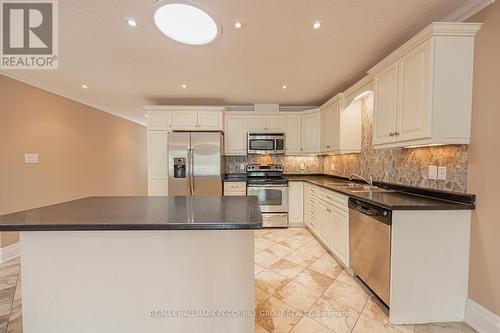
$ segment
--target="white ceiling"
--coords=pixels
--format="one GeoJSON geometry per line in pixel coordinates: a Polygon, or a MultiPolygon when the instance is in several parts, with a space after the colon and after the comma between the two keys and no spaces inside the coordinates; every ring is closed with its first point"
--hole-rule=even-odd
{"type": "Polygon", "coordinates": [[[223,33],[215,43],[203,46],[186,46],[170,40],[159,33],[153,26],[151,6],[155,1],[125,0],[59,0],[60,52],[59,70],[37,70],[9,71],[9,75],[140,123],[144,122],[144,105],[157,104],[238,104],[275,103],[293,105],[318,105],[360,79],[368,69],[417,32],[433,21],[439,21],[469,0],[195,0],[195,3],[209,10],[223,27],[223,33]],[[134,17],[139,24],[135,29],[126,24],[127,17],[134,17]],[[316,31],[311,28],[312,21],[320,19],[322,27],[316,31]],[[232,28],[236,19],[244,24],[240,31],[232,28]],[[82,83],[88,84],[88,89],[81,89],[82,83]],[[181,84],[188,84],[188,89],[182,89],[181,84]],[[284,83],[289,89],[281,89],[284,83]]]}

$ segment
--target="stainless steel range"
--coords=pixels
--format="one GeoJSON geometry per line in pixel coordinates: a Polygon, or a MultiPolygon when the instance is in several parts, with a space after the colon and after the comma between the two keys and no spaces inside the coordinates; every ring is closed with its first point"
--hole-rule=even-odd
{"type": "Polygon", "coordinates": [[[247,195],[258,197],[263,218],[263,227],[288,227],[288,182],[283,176],[283,170],[281,165],[275,164],[262,165],[258,164],[249,164],[246,169],[247,171],[247,195]]]}

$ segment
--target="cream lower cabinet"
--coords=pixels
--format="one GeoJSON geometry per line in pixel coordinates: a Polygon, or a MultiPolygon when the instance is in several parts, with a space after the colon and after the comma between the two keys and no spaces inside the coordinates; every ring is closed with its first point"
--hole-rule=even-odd
{"type": "Polygon", "coordinates": [[[373,143],[375,148],[404,147],[422,145],[469,144],[470,138],[474,49],[474,38],[481,24],[467,23],[433,23],[383,60],[368,72],[374,76],[374,104],[373,143]]]}
{"type": "Polygon", "coordinates": [[[289,199],[288,204],[289,208],[288,210],[289,226],[304,226],[304,185],[302,181],[289,181],[289,199]]]}
{"type": "Polygon", "coordinates": [[[349,266],[348,243],[348,197],[315,185],[304,184],[305,224],[316,237],[347,267],[349,266]]]}
{"type": "Polygon", "coordinates": [[[224,182],[224,196],[246,196],[246,182],[224,182]]]}

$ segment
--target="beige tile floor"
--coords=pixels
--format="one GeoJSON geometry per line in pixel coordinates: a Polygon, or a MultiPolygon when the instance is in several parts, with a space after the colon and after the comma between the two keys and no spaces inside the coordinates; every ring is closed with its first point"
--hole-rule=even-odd
{"type": "MultiPolygon", "coordinates": [[[[408,333],[470,333],[475,331],[463,323],[451,323],[403,326],[394,326],[389,323],[387,317],[374,300],[334,259],[315,239],[305,228],[291,228],[289,229],[264,229],[255,232],[255,273],[256,333],[276,332],[291,333],[408,333]]],[[[0,333],[22,333],[21,292],[19,277],[19,258],[0,264],[0,333]]]]}
{"type": "Polygon", "coordinates": [[[467,333],[475,331],[463,323],[451,323],[397,326],[391,325],[386,314],[381,310],[374,297],[357,283],[305,228],[291,228],[289,229],[263,229],[255,232],[255,274],[256,332],[263,333],[269,332],[298,333],[349,333],[467,333]]]}

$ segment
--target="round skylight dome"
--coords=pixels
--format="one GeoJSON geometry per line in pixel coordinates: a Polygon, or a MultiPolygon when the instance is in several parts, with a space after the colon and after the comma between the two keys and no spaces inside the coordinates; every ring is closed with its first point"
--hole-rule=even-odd
{"type": "Polygon", "coordinates": [[[196,45],[201,45],[209,43],[215,40],[219,33],[219,28],[213,18],[201,9],[191,5],[180,3],[160,3],[159,6],[155,6],[154,20],[157,27],[161,32],[170,38],[182,43],[196,45]]]}

